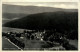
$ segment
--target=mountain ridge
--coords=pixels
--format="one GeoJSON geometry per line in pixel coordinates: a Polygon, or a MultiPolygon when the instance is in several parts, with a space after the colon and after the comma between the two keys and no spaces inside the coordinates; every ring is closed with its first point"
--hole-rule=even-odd
{"type": "Polygon", "coordinates": [[[25,13],[30,14],[40,13],[47,12],[53,12],[60,11],[73,12],[77,12],[79,10],[75,9],[64,9],[60,8],[48,7],[44,7],[40,6],[42,7],[34,6],[25,6],[13,5],[9,5],[3,4],[2,8],[4,9],[2,10],[4,14],[5,13],[22,13],[27,14],[25,13]]]}

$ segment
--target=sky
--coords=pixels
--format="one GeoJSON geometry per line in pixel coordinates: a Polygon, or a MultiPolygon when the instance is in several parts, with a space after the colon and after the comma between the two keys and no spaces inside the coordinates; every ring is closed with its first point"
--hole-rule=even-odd
{"type": "Polygon", "coordinates": [[[3,2],[3,4],[15,5],[28,6],[37,6],[50,7],[63,8],[68,9],[78,9],[78,5],[77,2],[3,2]]]}

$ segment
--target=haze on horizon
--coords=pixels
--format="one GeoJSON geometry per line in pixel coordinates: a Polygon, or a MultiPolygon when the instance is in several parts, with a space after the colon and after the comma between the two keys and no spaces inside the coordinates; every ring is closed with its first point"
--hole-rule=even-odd
{"type": "Polygon", "coordinates": [[[78,9],[78,5],[77,2],[3,2],[3,4],[11,5],[15,5],[26,6],[32,6],[45,7],[53,7],[57,8],[70,9],[78,9]]]}

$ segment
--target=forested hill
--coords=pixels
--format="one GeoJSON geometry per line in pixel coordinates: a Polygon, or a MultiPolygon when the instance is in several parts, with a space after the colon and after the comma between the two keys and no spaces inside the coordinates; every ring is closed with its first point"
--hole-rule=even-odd
{"type": "Polygon", "coordinates": [[[56,29],[60,31],[68,30],[66,31],[77,30],[78,28],[78,12],[67,12],[60,11],[56,12],[49,12],[34,14],[32,14],[19,19],[8,22],[2,26],[11,27],[18,28],[31,29],[56,29]]]}

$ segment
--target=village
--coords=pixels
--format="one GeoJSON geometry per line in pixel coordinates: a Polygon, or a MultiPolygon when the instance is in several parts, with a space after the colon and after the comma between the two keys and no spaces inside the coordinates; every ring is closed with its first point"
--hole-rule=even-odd
{"type": "Polygon", "coordinates": [[[73,50],[73,49],[77,49],[73,45],[72,48],[71,47],[69,48],[69,46],[71,46],[69,43],[69,42],[68,42],[69,40],[67,39],[67,36],[63,34],[56,32],[56,30],[53,31],[45,30],[44,31],[35,31],[35,30],[32,30],[32,31],[27,31],[27,30],[24,30],[23,33],[20,33],[20,32],[15,32],[15,33],[14,32],[6,32],[6,33],[3,32],[2,35],[4,37],[8,38],[13,43],[21,48],[21,49],[26,50],[26,49],[32,49],[33,50],[33,49],[41,49],[41,50],[45,50],[45,49],[51,49],[51,50],[69,50],[69,49],[72,49],[73,50]],[[32,47],[28,47],[28,45],[27,45],[29,43],[29,44],[33,44],[33,46],[32,47]],[[35,42],[35,43],[31,43],[31,42],[35,42]],[[38,43],[39,45],[36,44],[38,43]],[[41,44],[41,42],[43,43],[41,44]],[[44,43],[46,43],[45,45],[44,43]],[[40,46],[39,48],[38,46],[40,46]],[[38,42],[36,43],[36,42],[38,42]],[[30,43],[29,42],[30,42],[30,43]],[[35,47],[36,46],[36,47],[35,47]]]}

